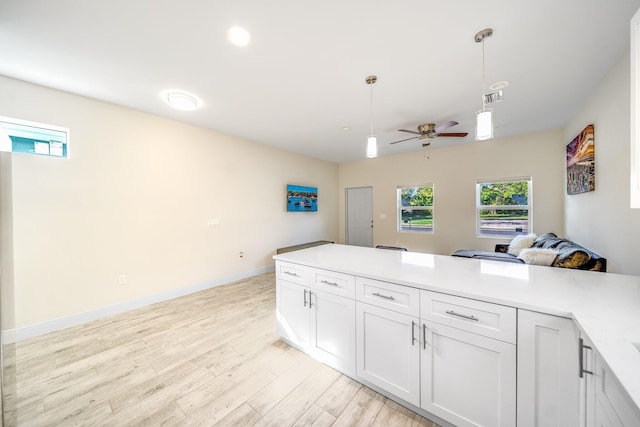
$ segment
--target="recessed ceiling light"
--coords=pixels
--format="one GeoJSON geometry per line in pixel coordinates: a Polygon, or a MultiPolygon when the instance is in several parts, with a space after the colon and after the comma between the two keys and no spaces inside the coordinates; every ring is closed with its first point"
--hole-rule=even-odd
{"type": "Polygon", "coordinates": [[[351,129],[351,127],[347,125],[343,126],[340,129],[340,130],[345,131],[347,131],[351,129]]]}
{"type": "Polygon", "coordinates": [[[172,107],[176,109],[181,110],[189,111],[194,110],[198,108],[200,104],[197,98],[194,96],[184,92],[171,91],[166,93],[166,102],[172,107]]]}
{"type": "Polygon", "coordinates": [[[245,47],[250,43],[251,37],[250,33],[244,28],[235,26],[229,29],[227,33],[227,37],[230,43],[236,46],[241,47],[245,47]]]}
{"type": "Polygon", "coordinates": [[[510,82],[508,81],[501,81],[494,83],[490,86],[490,90],[493,91],[498,91],[503,89],[509,86],[510,82]]]}

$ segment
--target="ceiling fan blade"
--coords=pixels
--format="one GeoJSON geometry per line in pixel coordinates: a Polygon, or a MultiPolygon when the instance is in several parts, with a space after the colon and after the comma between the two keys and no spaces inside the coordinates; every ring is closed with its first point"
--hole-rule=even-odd
{"type": "Polygon", "coordinates": [[[389,143],[391,144],[395,144],[401,142],[403,142],[409,140],[418,138],[417,136],[415,137],[409,138],[393,142],[389,143]]]}
{"type": "Polygon", "coordinates": [[[436,136],[441,137],[465,137],[469,134],[465,132],[466,133],[440,133],[436,136]]]}
{"type": "Polygon", "coordinates": [[[422,133],[414,131],[410,130],[402,129],[397,130],[399,131],[406,132],[418,135],[422,135],[420,134],[422,133]]]}
{"type": "Polygon", "coordinates": [[[438,133],[441,131],[445,130],[458,124],[458,122],[453,121],[449,121],[439,125],[439,126],[435,128],[435,132],[438,133]]]}

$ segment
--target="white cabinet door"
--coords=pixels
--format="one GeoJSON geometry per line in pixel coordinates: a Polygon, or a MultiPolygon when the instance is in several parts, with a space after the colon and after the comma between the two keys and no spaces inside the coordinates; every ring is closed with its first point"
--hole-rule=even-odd
{"type": "Polygon", "coordinates": [[[368,304],[356,302],[357,375],[408,402],[417,406],[420,402],[420,382],[419,367],[420,348],[418,319],[410,316],[368,304]]]}
{"type": "Polygon", "coordinates": [[[581,334],[579,348],[579,369],[578,373],[580,378],[580,427],[595,427],[596,423],[595,416],[596,412],[595,365],[595,354],[592,343],[584,334],[581,334]]]}
{"type": "Polygon", "coordinates": [[[580,422],[579,412],[580,408],[579,397],[580,384],[579,371],[578,331],[570,319],[523,310],[518,310],[518,426],[562,427],[569,426],[578,426],[580,422]]]}
{"type": "Polygon", "coordinates": [[[446,326],[423,321],[421,328],[422,341],[421,374],[422,392],[421,407],[426,410],[458,426],[488,426],[486,427],[516,426],[516,350],[515,345],[446,326]]]}
{"type": "Polygon", "coordinates": [[[599,354],[595,353],[595,390],[596,404],[595,419],[597,427],[633,427],[640,426],[640,412],[627,393],[617,379],[609,369],[603,362],[599,354]]]}
{"type": "Polygon", "coordinates": [[[596,399],[594,415],[594,426],[597,427],[625,427],[625,426],[620,419],[616,413],[604,401],[600,399],[596,399]]]}
{"type": "Polygon", "coordinates": [[[310,354],[319,360],[348,374],[355,374],[355,300],[335,295],[331,293],[313,290],[310,299],[312,305],[311,332],[311,345],[310,354]]]}
{"type": "Polygon", "coordinates": [[[303,286],[283,280],[277,279],[276,293],[277,303],[276,309],[277,325],[279,335],[295,346],[304,351],[308,351],[310,340],[310,320],[309,297],[309,290],[303,286]]]}

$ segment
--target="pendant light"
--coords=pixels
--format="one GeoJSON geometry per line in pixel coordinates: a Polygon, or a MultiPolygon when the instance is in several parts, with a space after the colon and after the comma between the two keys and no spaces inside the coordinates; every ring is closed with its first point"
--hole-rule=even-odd
{"type": "Polygon", "coordinates": [[[491,37],[493,33],[493,29],[489,28],[478,32],[475,36],[475,41],[479,43],[482,42],[482,78],[483,82],[482,93],[482,109],[476,113],[476,131],[475,140],[487,140],[493,138],[493,120],[492,116],[493,110],[489,108],[486,108],[485,83],[485,59],[484,42],[487,37],[491,37]]]}
{"type": "Polygon", "coordinates": [[[370,85],[371,89],[370,102],[370,118],[371,130],[370,134],[367,139],[366,152],[366,158],[376,158],[378,155],[378,150],[377,139],[373,132],[373,85],[377,80],[377,76],[371,75],[365,78],[366,84],[370,85]]]}

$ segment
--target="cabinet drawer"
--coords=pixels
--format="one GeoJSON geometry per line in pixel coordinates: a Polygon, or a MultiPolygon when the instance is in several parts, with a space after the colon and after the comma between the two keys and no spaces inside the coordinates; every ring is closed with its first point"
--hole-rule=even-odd
{"type": "Polygon", "coordinates": [[[419,289],[410,287],[361,277],[356,277],[356,300],[412,316],[418,317],[419,313],[419,289]]]}
{"type": "Polygon", "coordinates": [[[515,344],[516,340],[516,324],[517,313],[516,308],[433,292],[422,290],[420,295],[421,303],[421,318],[445,325],[515,344]]]}
{"type": "Polygon", "coordinates": [[[355,299],[355,276],[340,273],[326,270],[316,269],[311,269],[311,285],[314,289],[323,290],[330,293],[347,297],[351,299],[355,299]]]}
{"type": "Polygon", "coordinates": [[[276,261],[276,277],[280,279],[285,280],[289,282],[296,283],[303,285],[307,285],[307,280],[308,267],[301,265],[279,261],[276,261]]]}

